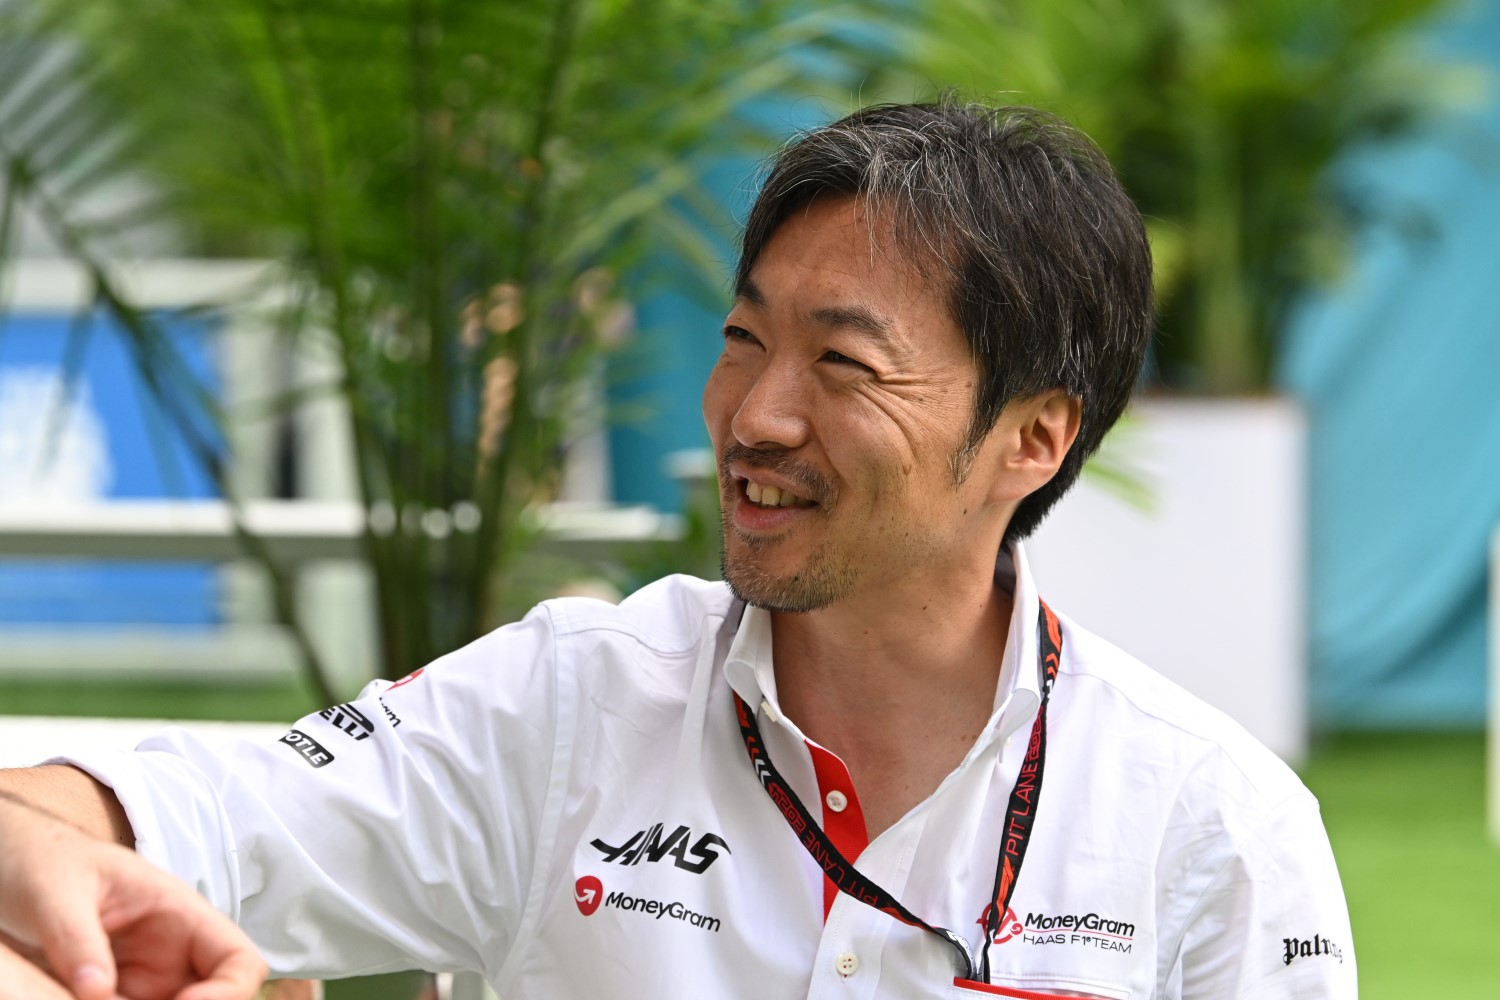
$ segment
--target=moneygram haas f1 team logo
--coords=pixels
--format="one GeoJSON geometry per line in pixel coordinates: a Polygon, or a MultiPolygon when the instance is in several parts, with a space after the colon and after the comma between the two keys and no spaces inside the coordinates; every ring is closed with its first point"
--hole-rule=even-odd
{"type": "MultiPolygon", "coordinates": [[[[1135,924],[1104,916],[1096,912],[1080,913],[1063,913],[1027,912],[1023,920],[1013,910],[1008,908],[992,942],[997,945],[1016,940],[1028,945],[1048,946],[1060,945],[1126,953],[1132,952],[1135,924]]],[[[978,921],[983,926],[989,909],[978,921]]]]}

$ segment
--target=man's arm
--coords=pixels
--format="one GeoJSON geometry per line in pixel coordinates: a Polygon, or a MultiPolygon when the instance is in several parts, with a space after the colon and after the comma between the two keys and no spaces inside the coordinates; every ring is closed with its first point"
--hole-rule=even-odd
{"type": "MultiPolygon", "coordinates": [[[[174,997],[184,1000],[248,1000],[267,971],[254,947],[234,926],[188,888],[123,847],[86,834],[8,792],[0,790],[0,1000],[51,997],[55,991],[18,954],[48,970],[82,1000],[107,1000],[118,992],[144,1000],[174,997]]],[[[117,803],[81,772],[61,767],[5,774],[6,788],[21,787],[53,808],[79,816],[95,832],[130,842],[134,841],[117,803]]]]}
{"type": "Polygon", "coordinates": [[[66,765],[52,765],[21,769],[0,769],[0,795],[7,795],[67,822],[93,837],[113,842],[127,848],[134,848],[136,838],[128,818],[113,790],[78,768],[66,765]]]}
{"type": "Polygon", "coordinates": [[[1303,792],[1279,806],[1258,829],[1247,831],[1233,854],[1207,884],[1185,934],[1180,955],[1183,1000],[1269,1000],[1290,997],[1324,1000],[1353,1000],[1357,995],[1357,976],[1347,908],[1334,859],[1313,797],[1303,792]]]}

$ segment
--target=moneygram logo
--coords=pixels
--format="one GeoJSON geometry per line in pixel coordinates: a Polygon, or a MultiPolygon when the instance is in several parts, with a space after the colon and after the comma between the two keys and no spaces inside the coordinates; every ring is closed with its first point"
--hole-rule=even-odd
{"type": "MultiPolygon", "coordinates": [[[[1023,933],[1025,929],[1022,923],[1018,920],[1013,908],[1007,907],[1003,915],[993,939],[993,944],[1002,944],[1023,933]]],[[[985,910],[977,922],[981,927],[985,926],[994,904],[992,902],[985,910]]]]}
{"type": "Polygon", "coordinates": [[[593,876],[583,876],[576,881],[574,898],[580,912],[585,916],[590,916],[597,910],[603,900],[604,894],[601,880],[593,876]]]}
{"type": "Polygon", "coordinates": [[[1102,916],[1094,912],[1083,914],[1051,914],[1028,912],[1022,922],[1013,911],[1008,908],[994,939],[995,945],[1017,939],[1028,945],[1070,945],[1126,953],[1132,952],[1135,924],[1102,916]]]}
{"type": "Polygon", "coordinates": [[[575,883],[574,900],[580,912],[586,917],[591,916],[602,906],[653,917],[657,920],[669,919],[714,932],[719,932],[721,920],[690,909],[680,901],[632,896],[616,891],[606,894],[600,879],[594,876],[582,876],[575,883]]]}

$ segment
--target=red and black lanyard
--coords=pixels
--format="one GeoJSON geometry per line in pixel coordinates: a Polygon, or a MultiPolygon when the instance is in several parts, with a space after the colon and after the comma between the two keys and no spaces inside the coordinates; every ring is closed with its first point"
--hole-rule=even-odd
{"type": "Polygon", "coordinates": [[[1058,620],[1045,603],[1039,602],[1039,663],[1041,675],[1041,700],[1024,760],[1010,797],[1005,817],[992,900],[984,915],[984,944],[977,964],[966,940],[952,930],[928,924],[901,904],[892,894],[859,873],[833,843],[773,765],[762,739],[755,714],[737,694],[734,701],[747,752],[759,780],[798,838],[838,889],[906,924],[929,931],[953,946],[960,955],[963,978],[984,983],[989,979],[988,949],[1008,908],[1030,839],[1042,785],[1046,745],[1046,713],[1049,697],[1058,676],[1063,641],[1058,620]]]}

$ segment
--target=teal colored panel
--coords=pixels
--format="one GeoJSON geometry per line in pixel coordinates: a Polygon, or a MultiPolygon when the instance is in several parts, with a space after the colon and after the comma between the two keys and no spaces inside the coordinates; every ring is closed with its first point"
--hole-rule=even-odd
{"type": "MultiPolygon", "coordinates": [[[[1494,306],[1500,273],[1494,238],[1500,226],[1500,106],[1461,115],[1421,142],[1353,157],[1339,178],[1371,200],[1380,214],[1345,283],[1306,302],[1291,324],[1280,376],[1283,386],[1304,398],[1311,417],[1309,616],[1312,669],[1311,692],[1315,718],[1325,726],[1483,726],[1486,708],[1486,604],[1489,536],[1500,521],[1500,318],[1494,306]]],[[[1441,48],[1500,73],[1500,11],[1489,5],[1471,8],[1435,35],[1441,48]]]]}

